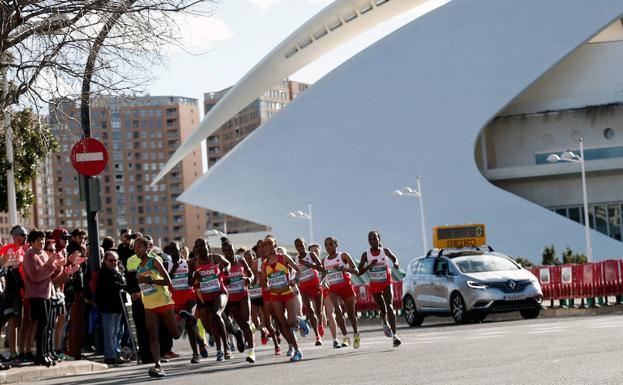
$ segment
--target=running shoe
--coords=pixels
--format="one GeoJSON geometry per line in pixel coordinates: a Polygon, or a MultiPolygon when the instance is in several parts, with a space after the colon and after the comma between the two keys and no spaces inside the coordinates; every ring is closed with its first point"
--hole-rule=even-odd
{"type": "Polygon", "coordinates": [[[172,351],[170,351],[168,352],[163,354],[162,357],[162,358],[169,359],[169,360],[172,359],[180,357],[178,356],[180,355],[172,351]]]}
{"type": "Polygon", "coordinates": [[[399,347],[401,344],[401,340],[396,336],[394,336],[393,339],[393,346],[395,347],[399,347]]]}
{"type": "MultiPolygon", "coordinates": [[[[169,359],[162,357],[161,356],[160,362],[163,363],[168,363],[169,361],[169,359]]],[[[153,364],[153,361],[152,362],[153,364]]]]}
{"type": "Polygon", "coordinates": [[[290,357],[290,355],[291,357],[294,351],[294,348],[291,346],[290,345],[286,353],[286,356],[290,357]]]}
{"type": "Polygon", "coordinates": [[[216,360],[217,361],[223,361],[224,359],[224,355],[223,351],[217,351],[216,360]]]}
{"type": "Polygon", "coordinates": [[[155,367],[150,369],[149,369],[148,373],[150,377],[159,378],[165,377],[167,375],[161,367],[155,367]]]}
{"type": "Polygon", "coordinates": [[[354,336],[354,341],[353,345],[354,349],[358,349],[359,348],[361,343],[361,339],[359,334],[358,334],[354,336]]]}
{"type": "Polygon", "coordinates": [[[296,350],[290,359],[290,361],[295,362],[301,361],[303,357],[302,351],[301,353],[300,350],[296,350]]]}
{"type": "Polygon", "coordinates": [[[342,347],[346,347],[350,345],[351,341],[349,337],[348,336],[344,336],[342,340],[342,344],[341,345],[342,347]]]}
{"type": "Polygon", "coordinates": [[[389,338],[392,338],[393,334],[391,330],[391,329],[388,324],[384,323],[383,325],[384,335],[389,338]]]}
{"type": "Polygon", "coordinates": [[[190,362],[192,364],[199,364],[200,362],[200,357],[197,353],[197,355],[193,355],[190,362]]]}
{"type": "Polygon", "coordinates": [[[324,337],[325,331],[325,327],[323,325],[319,325],[318,329],[320,337],[324,337]]]}
{"type": "Polygon", "coordinates": [[[279,356],[282,355],[282,351],[280,347],[281,346],[276,346],[275,349],[275,355],[279,356]]]}
{"type": "Polygon", "coordinates": [[[201,357],[206,358],[208,358],[208,352],[206,347],[205,346],[201,346],[203,347],[200,347],[200,353],[201,357]]]}
{"type": "Polygon", "coordinates": [[[333,348],[336,349],[342,348],[341,347],[340,343],[336,340],[334,340],[333,344],[333,348]]]}
{"type": "Polygon", "coordinates": [[[262,345],[266,345],[268,342],[268,334],[266,330],[264,329],[262,329],[261,332],[261,343],[262,345]]]}
{"type": "Polygon", "coordinates": [[[186,310],[183,310],[179,312],[179,316],[184,319],[189,323],[192,325],[196,325],[197,323],[197,318],[191,313],[186,310]]]}
{"type": "Polygon", "coordinates": [[[232,356],[231,350],[226,350],[224,354],[224,355],[225,360],[229,360],[233,357],[232,356]]]}
{"type": "Polygon", "coordinates": [[[255,353],[252,351],[250,351],[247,356],[246,361],[250,363],[255,363],[256,359],[255,358],[255,353]]]}
{"type": "Polygon", "coordinates": [[[244,339],[243,333],[239,328],[235,333],[234,335],[236,340],[236,344],[237,348],[240,353],[244,352],[244,351],[246,347],[244,339]]]}
{"type": "Polygon", "coordinates": [[[320,336],[317,336],[316,339],[315,346],[321,346],[323,344],[320,336]]]}
{"type": "Polygon", "coordinates": [[[306,337],[309,334],[310,330],[309,326],[306,321],[302,318],[300,318],[299,321],[299,330],[300,334],[302,337],[306,337]]]}

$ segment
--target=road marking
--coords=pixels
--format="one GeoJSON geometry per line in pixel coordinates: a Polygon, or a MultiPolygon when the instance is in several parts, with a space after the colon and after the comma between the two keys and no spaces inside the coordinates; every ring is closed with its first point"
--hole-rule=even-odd
{"type": "Polygon", "coordinates": [[[535,330],[525,332],[528,334],[541,334],[556,333],[561,332],[567,330],[564,328],[549,328],[551,329],[535,330]]]}

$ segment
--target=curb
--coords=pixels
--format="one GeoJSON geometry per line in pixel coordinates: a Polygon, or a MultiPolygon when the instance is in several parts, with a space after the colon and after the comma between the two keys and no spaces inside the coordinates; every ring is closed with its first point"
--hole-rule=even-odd
{"type": "Polygon", "coordinates": [[[20,383],[24,382],[44,379],[57,378],[67,376],[96,372],[108,369],[107,365],[86,360],[80,360],[82,361],[60,362],[55,366],[49,368],[42,366],[29,366],[17,368],[12,368],[8,370],[0,372],[0,384],[20,383]]]}
{"type": "MultiPolygon", "coordinates": [[[[553,308],[542,308],[539,318],[558,318],[575,317],[596,315],[623,314],[623,304],[614,304],[605,306],[584,308],[563,308],[559,307],[553,308]]],[[[496,313],[488,315],[485,321],[510,321],[523,319],[518,312],[510,312],[508,313],[496,313]]],[[[438,323],[442,320],[448,320],[448,322],[454,322],[450,316],[444,317],[429,316],[425,318],[424,324],[438,323]]],[[[359,318],[360,325],[379,325],[380,320],[379,317],[369,318],[359,318]]],[[[407,325],[404,316],[397,316],[396,319],[398,325],[407,325]]]]}

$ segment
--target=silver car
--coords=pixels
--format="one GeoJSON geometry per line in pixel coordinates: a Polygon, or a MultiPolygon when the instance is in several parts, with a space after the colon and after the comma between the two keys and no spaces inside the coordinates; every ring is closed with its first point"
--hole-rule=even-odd
{"type": "Polygon", "coordinates": [[[420,326],[425,316],[434,315],[444,316],[451,315],[457,324],[483,320],[491,312],[504,312],[519,311],[524,319],[538,318],[543,298],[542,290],[537,278],[506,255],[489,250],[485,252],[477,249],[460,249],[450,251],[432,250],[424,257],[417,258],[409,263],[406,277],[403,282],[403,309],[408,324],[412,326],[420,326]]]}

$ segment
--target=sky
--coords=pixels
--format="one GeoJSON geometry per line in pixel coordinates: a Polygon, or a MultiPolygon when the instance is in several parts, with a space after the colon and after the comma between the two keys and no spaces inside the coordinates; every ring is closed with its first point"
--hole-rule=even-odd
{"type": "MultiPolygon", "coordinates": [[[[203,94],[207,92],[218,91],[233,85],[267,54],[294,31],[334,0],[218,0],[217,4],[203,9],[211,12],[211,17],[188,17],[180,18],[179,22],[184,49],[177,49],[170,53],[166,68],[158,68],[154,70],[155,80],[146,86],[146,90],[152,95],[173,95],[198,98],[202,107],[203,94]]],[[[424,6],[415,9],[372,29],[324,56],[291,76],[290,79],[309,83],[313,83],[340,64],[375,41],[415,18],[425,10],[445,3],[449,0],[431,0],[424,6]]]]}

